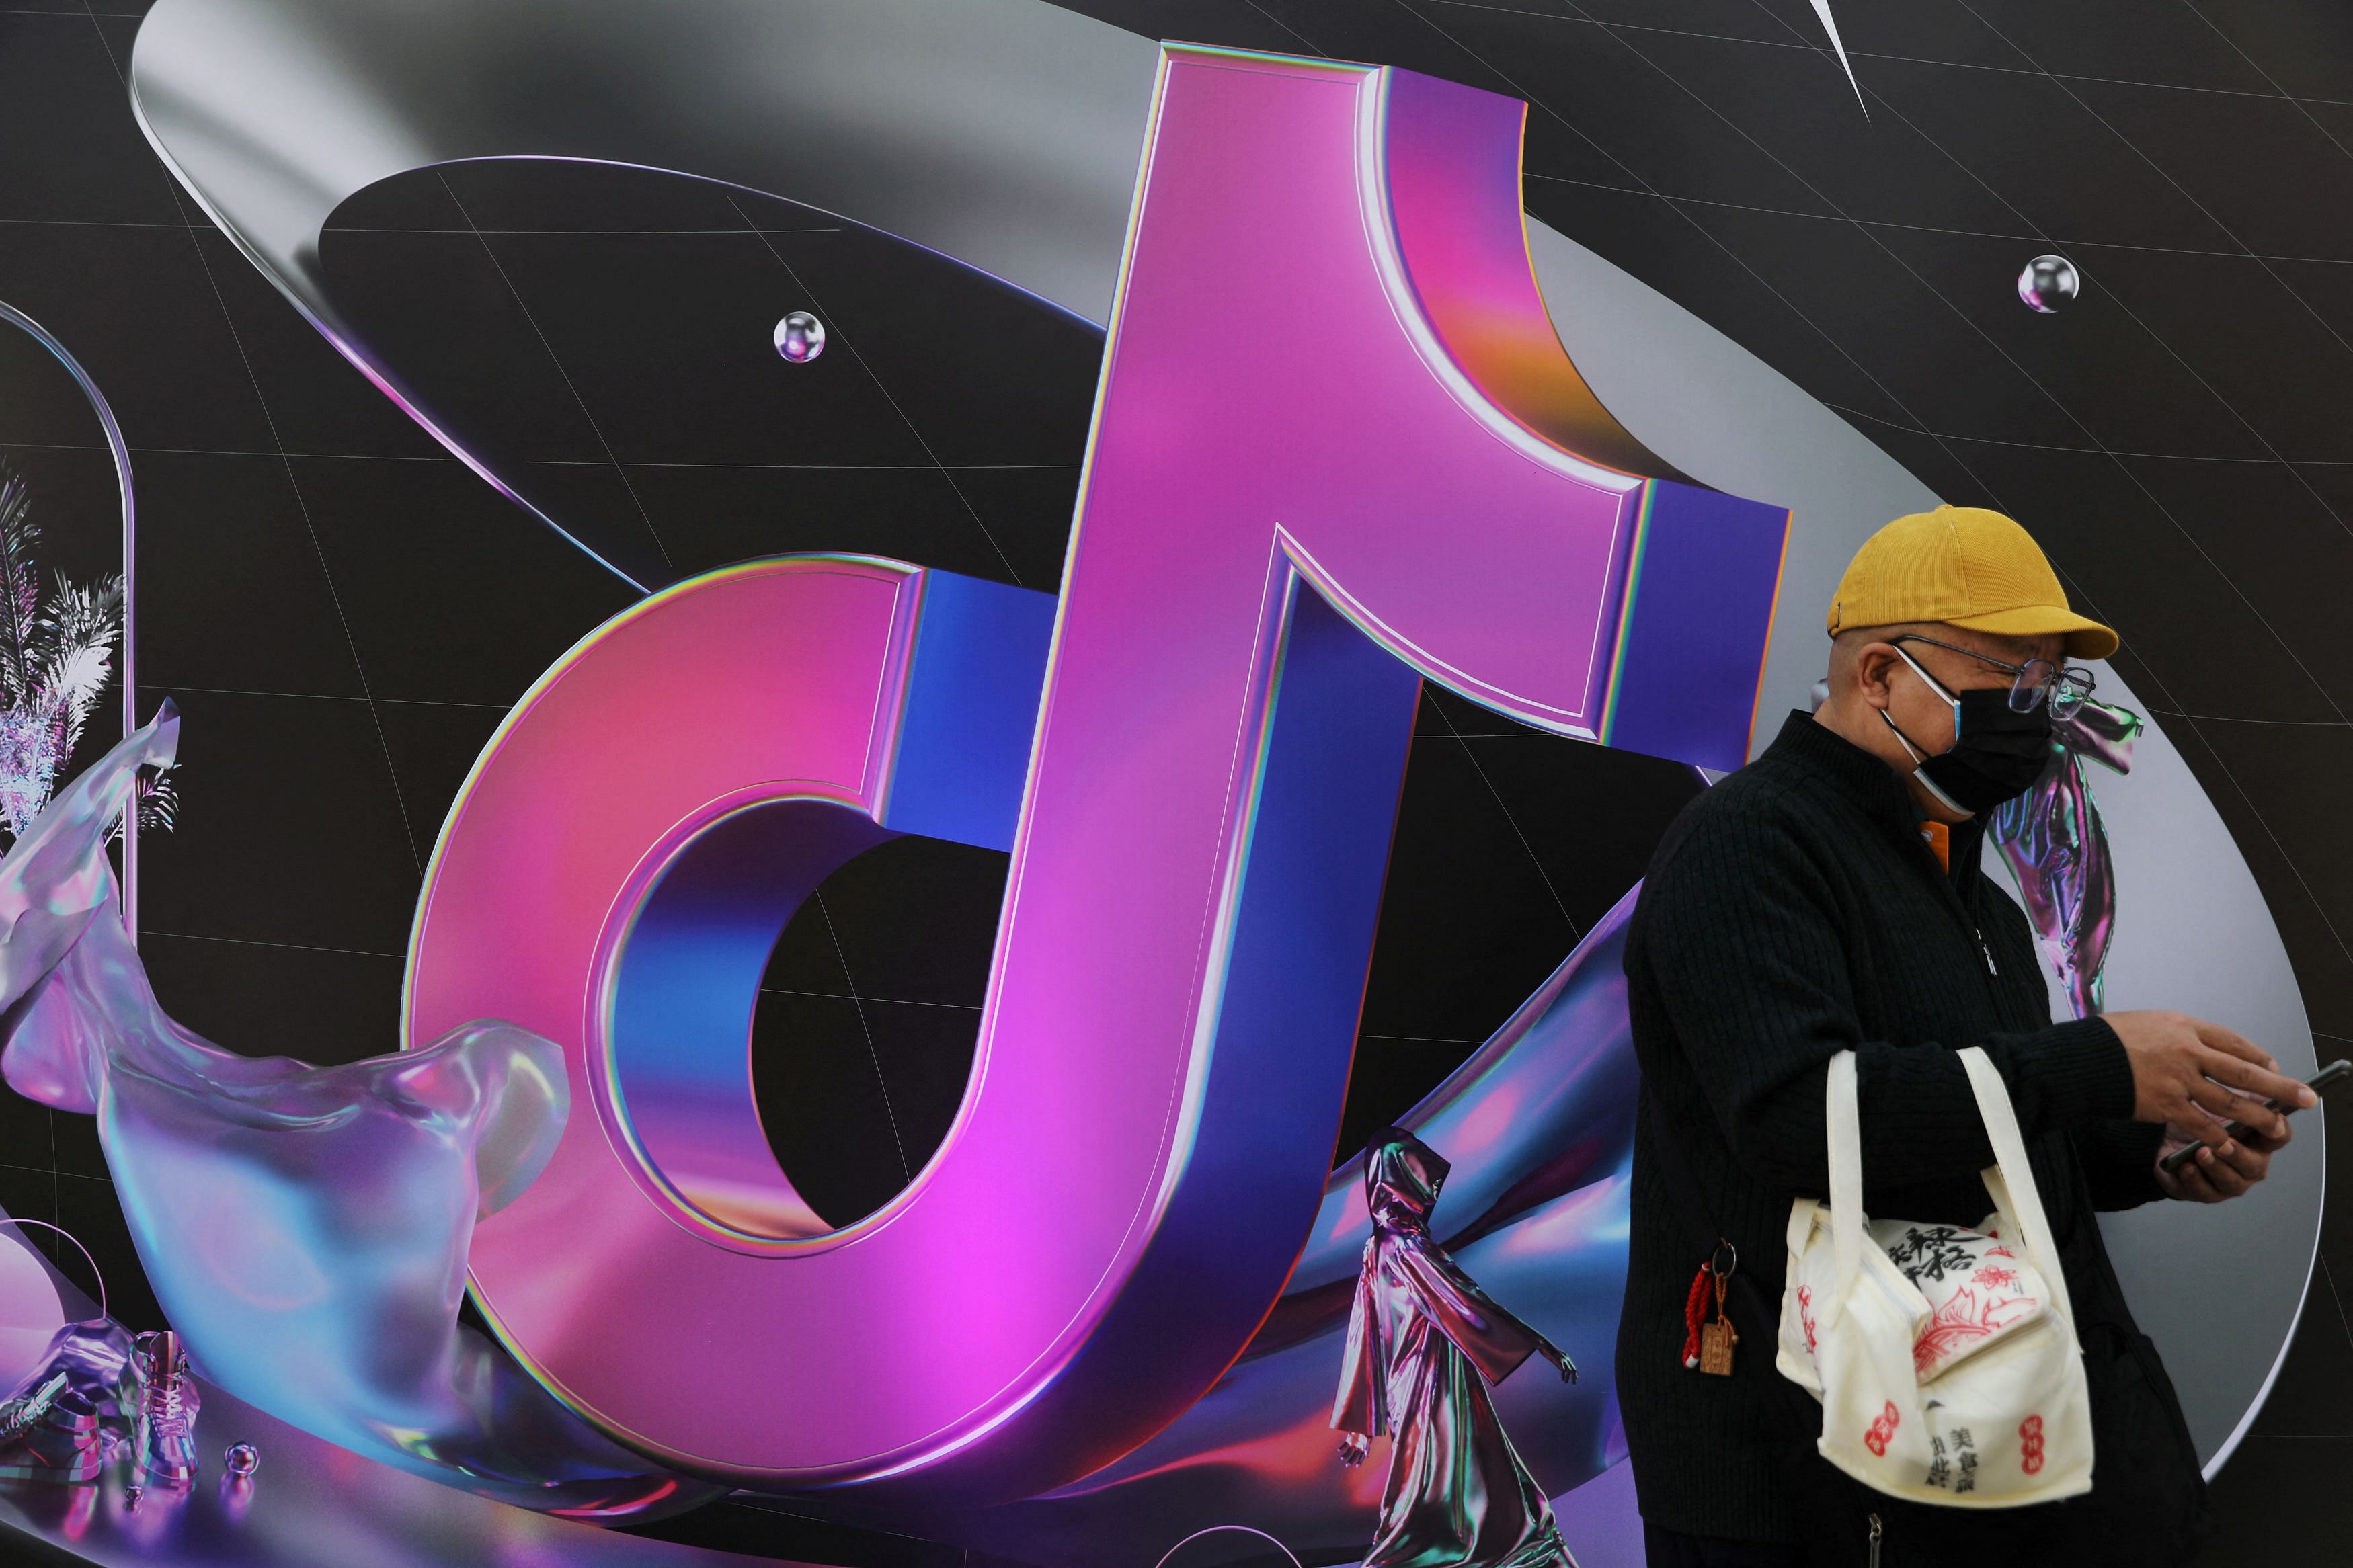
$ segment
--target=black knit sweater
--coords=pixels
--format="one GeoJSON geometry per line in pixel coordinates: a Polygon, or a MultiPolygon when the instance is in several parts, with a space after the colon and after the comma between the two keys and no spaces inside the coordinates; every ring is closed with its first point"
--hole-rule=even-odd
{"type": "Polygon", "coordinates": [[[1977,1173],[1993,1160],[1957,1047],[1982,1046],[2008,1082],[2082,1328],[2099,1322],[2133,1331],[2092,1213],[2160,1197],[2152,1169],[2162,1129],[2128,1121],[2135,1095],[2124,1046],[2099,1018],[2052,1025],[2032,935],[2021,908],[1978,868],[1983,833],[1974,822],[1952,829],[1949,875],[1924,840],[1904,781],[1882,761],[1799,713],[1763,756],[1693,803],[1672,826],[1654,858],[1630,929],[1625,963],[1634,1045],[1659,1123],[1637,1127],[1629,1276],[1616,1357],[1619,1396],[1643,1516],[1666,1530],[1744,1540],[1794,1542],[1802,1535],[1783,1495],[1776,1449],[1812,1446],[1820,1423],[1775,1385],[1771,1323],[1745,1323],[1734,1377],[1707,1376],[1683,1366],[1685,1296],[1715,1231],[1731,1238],[1767,1302],[1778,1304],[1792,1196],[1826,1194],[1825,1085],[1828,1058],[1843,1048],[1857,1051],[1866,1210],[1874,1215],[1976,1225],[1991,1206],[1977,1173]],[[1659,1164],[1658,1134],[1670,1131],[1710,1214],[1694,1216],[1659,1164]]]}

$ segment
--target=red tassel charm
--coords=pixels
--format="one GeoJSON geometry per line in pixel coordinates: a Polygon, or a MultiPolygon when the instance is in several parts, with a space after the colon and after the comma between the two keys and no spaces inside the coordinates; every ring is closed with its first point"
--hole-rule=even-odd
{"type": "Polygon", "coordinates": [[[1700,1363],[1700,1346],[1701,1330],[1712,1295],[1714,1271],[1710,1263],[1703,1263],[1693,1282],[1688,1295],[1685,1312],[1687,1331],[1683,1355],[1683,1364],[1687,1369],[1697,1370],[1700,1363]]]}
{"type": "Polygon", "coordinates": [[[1683,1353],[1684,1367],[1710,1375],[1731,1376],[1738,1333],[1724,1310],[1728,1283],[1737,1262],[1736,1251],[1728,1241],[1722,1241],[1715,1257],[1702,1266],[1695,1277],[1686,1301],[1686,1337],[1683,1353]],[[1706,1312],[1712,1297],[1715,1316],[1711,1321],[1706,1312]],[[1720,1270],[1714,1266],[1720,1259],[1725,1265],[1720,1270]]]}

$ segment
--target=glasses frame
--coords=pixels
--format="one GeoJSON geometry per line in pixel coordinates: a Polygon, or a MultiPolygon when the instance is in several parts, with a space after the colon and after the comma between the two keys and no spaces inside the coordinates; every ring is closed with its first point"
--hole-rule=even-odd
{"type": "Polygon", "coordinates": [[[1905,663],[1958,712],[1959,699],[1902,650],[1903,643],[1917,642],[1960,653],[2013,676],[2008,704],[2014,712],[2027,713],[2048,698],[2053,721],[2068,720],[2088,701],[2096,683],[2096,676],[2086,668],[2064,666],[2039,658],[2017,665],[1973,649],[1918,634],[1904,634],[1889,640],[1905,663]]]}

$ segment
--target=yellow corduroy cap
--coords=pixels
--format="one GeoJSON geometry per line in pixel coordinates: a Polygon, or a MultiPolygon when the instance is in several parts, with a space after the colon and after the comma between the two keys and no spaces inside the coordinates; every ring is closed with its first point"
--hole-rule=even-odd
{"type": "Polygon", "coordinates": [[[2074,613],[2047,558],[2028,532],[2011,518],[1989,510],[1943,505],[1933,511],[1899,517],[1876,531],[1858,551],[1844,573],[1826,621],[1832,637],[1846,629],[1912,622],[1943,623],[2005,637],[2063,633],[2068,658],[2103,658],[2116,651],[2120,640],[2111,628],[2074,613]]]}

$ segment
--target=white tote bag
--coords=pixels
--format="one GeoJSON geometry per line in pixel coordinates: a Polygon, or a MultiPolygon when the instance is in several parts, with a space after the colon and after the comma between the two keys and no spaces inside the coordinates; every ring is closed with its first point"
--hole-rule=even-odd
{"type": "Polygon", "coordinates": [[[1852,1051],[1831,1058],[1827,1100],[1831,1203],[1800,1198],[1792,1207],[1777,1364],[1783,1374],[1816,1394],[1824,1407],[1820,1453],[1849,1476],[1882,1493],[1922,1503],[1996,1509],[2053,1501],[2091,1489],[2094,1455],[2087,1386],[2066,1287],[2006,1086],[1981,1049],[1960,1050],[1998,1162],[1981,1173],[1995,1210],[1978,1228],[1868,1220],[1863,1213],[1855,1062],[1852,1051]]]}

